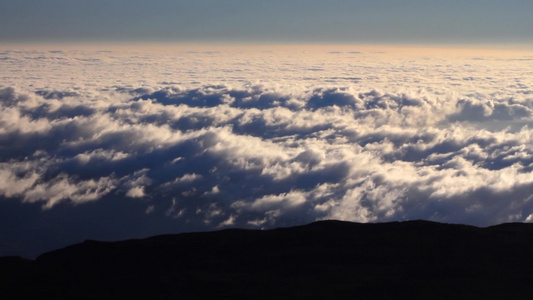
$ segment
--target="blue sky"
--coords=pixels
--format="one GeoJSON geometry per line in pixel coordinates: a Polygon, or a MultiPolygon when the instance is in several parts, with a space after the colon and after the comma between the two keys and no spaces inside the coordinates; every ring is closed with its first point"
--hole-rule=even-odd
{"type": "Polygon", "coordinates": [[[202,42],[353,43],[408,43],[449,44],[480,43],[533,43],[533,0],[481,0],[461,1],[457,0],[441,1],[413,0],[394,1],[390,0],[334,0],[330,1],[308,0],[275,0],[269,1],[247,0],[158,0],[154,1],[138,0],[0,0],[0,41],[8,42],[17,41],[147,41],[202,42]]]}

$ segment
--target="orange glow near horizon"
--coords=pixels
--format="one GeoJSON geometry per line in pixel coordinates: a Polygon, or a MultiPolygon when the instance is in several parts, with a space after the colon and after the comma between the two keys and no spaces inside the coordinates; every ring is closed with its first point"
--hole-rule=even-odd
{"type": "Polygon", "coordinates": [[[41,50],[45,51],[56,50],[100,50],[165,52],[170,51],[233,51],[237,50],[254,51],[281,51],[332,52],[347,52],[376,53],[406,56],[481,56],[504,57],[533,56],[533,44],[487,45],[441,45],[395,44],[284,44],[262,43],[189,43],[159,42],[94,42],[72,43],[59,42],[57,43],[6,43],[0,46],[1,50],[41,50]]]}

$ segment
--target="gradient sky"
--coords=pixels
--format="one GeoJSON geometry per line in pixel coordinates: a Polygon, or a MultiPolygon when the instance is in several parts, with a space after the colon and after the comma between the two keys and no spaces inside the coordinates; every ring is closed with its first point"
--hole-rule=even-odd
{"type": "Polygon", "coordinates": [[[424,43],[451,44],[478,43],[502,44],[509,43],[533,43],[533,0],[453,0],[443,1],[409,0],[400,1],[390,0],[273,0],[269,1],[247,0],[159,0],[153,1],[137,0],[0,0],[0,42],[111,41],[229,42],[332,43],[424,43]]]}

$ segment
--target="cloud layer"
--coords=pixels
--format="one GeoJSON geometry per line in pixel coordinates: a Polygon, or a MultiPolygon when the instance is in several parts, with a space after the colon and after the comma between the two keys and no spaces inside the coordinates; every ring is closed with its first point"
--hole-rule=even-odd
{"type": "MultiPolygon", "coordinates": [[[[140,219],[143,215],[166,220],[170,228],[221,228],[231,226],[258,228],[293,225],[330,218],[363,222],[419,219],[480,225],[533,220],[533,89],[530,75],[502,67],[503,61],[494,59],[489,63],[471,59],[467,65],[453,61],[445,69],[440,61],[431,60],[431,76],[419,59],[410,67],[389,58],[382,71],[378,64],[360,68],[352,61],[353,75],[336,79],[327,75],[334,70],[326,65],[317,71],[320,75],[306,81],[307,73],[295,78],[293,68],[282,74],[290,84],[231,81],[210,83],[203,80],[200,69],[188,78],[200,77],[196,84],[172,83],[118,85],[113,82],[91,84],[81,80],[70,86],[57,80],[35,87],[14,84],[0,88],[0,194],[4,200],[38,204],[45,214],[55,210],[81,209],[89,203],[101,203],[103,210],[110,199],[120,199],[123,210],[117,218],[140,219]],[[494,76],[512,73],[514,82],[500,88],[501,81],[494,76]],[[128,212],[128,206],[142,207],[142,211],[128,212]],[[489,66],[495,68],[487,74],[482,71],[489,66]],[[399,81],[382,78],[396,76],[399,81]],[[473,70],[482,72],[473,77],[473,70]]],[[[70,69],[80,65],[75,55],[54,52],[30,56],[50,60],[54,57],[63,57],[70,69]]],[[[234,69],[221,69],[208,76],[228,76],[236,69],[235,62],[220,61],[234,69]]],[[[84,53],[81,65],[90,68],[95,58],[84,53]]],[[[310,69],[314,63],[291,58],[294,63],[310,69]]],[[[187,53],[209,60],[218,54],[187,53]]],[[[258,64],[243,72],[254,74],[262,67],[258,64]]],[[[16,55],[8,52],[6,61],[18,59],[16,55]]],[[[269,66],[277,71],[282,66],[276,61],[269,66]]],[[[344,60],[355,59],[348,51],[344,60]]],[[[213,63],[203,68],[218,68],[213,63]]]]}

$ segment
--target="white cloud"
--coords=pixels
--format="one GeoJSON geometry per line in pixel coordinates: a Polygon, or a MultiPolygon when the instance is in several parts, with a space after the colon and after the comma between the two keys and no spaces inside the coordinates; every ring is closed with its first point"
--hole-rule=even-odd
{"type": "Polygon", "coordinates": [[[140,198],[145,196],[144,189],[144,187],[140,186],[136,186],[138,187],[131,188],[126,194],[127,197],[134,198],[140,198]]]}
{"type": "Polygon", "coordinates": [[[24,193],[24,202],[30,202],[45,201],[46,203],[42,208],[49,209],[60,202],[67,199],[76,204],[97,200],[108,193],[115,188],[115,180],[107,177],[100,178],[98,181],[94,180],[88,180],[75,182],[64,175],[61,175],[45,183],[39,183],[34,185],[24,193]]]}
{"type": "Polygon", "coordinates": [[[174,183],[189,183],[199,179],[203,177],[202,176],[197,174],[192,173],[190,174],[185,174],[182,176],[174,180],[174,183]]]}
{"type": "MultiPolygon", "coordinates": [[[[4,196],[9,197],[19,196],[32,187],[36,183],[39,178],[39,174],[32,172],[26,172],[22,178],[18,177],[13,170],[5,169],[0,169],[0,191],[4,196]]],[[[2,167],[6,167],[6,164],[2,164],[2,167]]]]}
{"type": "Polygon", "coordinates": [[[252,203],[250,208],[254,210],[262,210],[267,209],[272,207],[276,207],[291,208],[299,206],[306,202],[306,195],[299,192],[291,191],[292,192],[275,195],[267,195],[260,198],[256,200],[252,203]]]}

